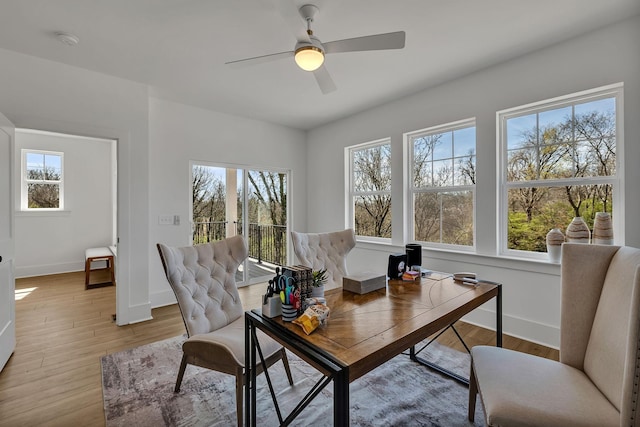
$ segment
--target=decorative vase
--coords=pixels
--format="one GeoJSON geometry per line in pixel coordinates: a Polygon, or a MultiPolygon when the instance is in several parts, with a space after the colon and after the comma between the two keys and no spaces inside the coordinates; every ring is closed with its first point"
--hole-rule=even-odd
{"type": "Polygon", "coordinates": [[[549,258],[550,262],[555,263],[560,263],[562,255],[562,244],[565,240],[565,236],[559,228],[554,228],[549,231],[546,236],[547,251],[549,258]]]}
{"type": "Polygon", "coordinates": [[[574,217],[573,219],[567,228],[566,233],[566,241],[572,243],[578,243],[589,244],[590,240],[590,231],[586,223],[582,217],[574,217]]]}
{"type": "Polygon", "coordinates": [[[595,215],[593,230],[592,243],[597,244],[611,245],[614,243],[613,234],[612,222],[610,213],[606,212],[597,212],[595,215]]]}

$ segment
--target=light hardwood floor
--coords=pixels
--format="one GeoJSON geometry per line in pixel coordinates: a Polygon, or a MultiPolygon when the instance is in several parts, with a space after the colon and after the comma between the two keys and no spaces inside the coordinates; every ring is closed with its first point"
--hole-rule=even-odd
{"type": "MultiPolygon", "coordinates": [[[[0,375],[0,426],[101,426],[105,425],[103,409],[100,356],[183,334],[185,330],[177,304],[152,310],[153,320],[125,326],[117,327],[112,317],[115,312],[115,287],[84,290],[84,272],[55,275],[21,279],[16,280],[16,321],[17,345],[13,355],[0,375]]],[[[459,321],[456,326],[468,345],[495,344],[494,332],[459,321]]],[[[559,355],[556,350],[504,335],[504,346],[557,360],[559,355]]],[[[258,285],[239,289],[245,308],[258,306],[264,286],[258,285]]],[[[454,334],[447,332],[438,341],[462,350],[454,334]]]]}

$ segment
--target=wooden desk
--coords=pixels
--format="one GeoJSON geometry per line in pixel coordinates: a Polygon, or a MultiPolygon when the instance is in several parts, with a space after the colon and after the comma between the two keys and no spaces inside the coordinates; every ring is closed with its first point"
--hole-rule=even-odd
{"type": "MultiPolygon", "coordinates": [[[[334,382],[334,426],[349,426],[349,383],[360,377],[416,344],[443,329],[492,298],[496,298],[497,308],[497,345],[501,345],[502,328],[501,321],[501,285],[493,283],[481,283],[476,286],[457,284],[450,276],[434,273],[431,278],[424,278],[417,282],[390,281],[384,289],[361,295],[337,289],[326,292],[327,305],[332,309],[328,322],[308,336],[297,325],[282,321],[281,316],[271,319],[262,316],[258,310],[246,312],[245,411],[248,425],[256,425],[256,362],[260,352],[255,339],[256,328],[263,331],[318,370],[324,375],[307,397],[284,421],[276,404],[279,419],[283,425],[288,425],[329,382],[334,382]]],[[[268,372],[264,372],[273,398],[274,396],[268,372]]]]}

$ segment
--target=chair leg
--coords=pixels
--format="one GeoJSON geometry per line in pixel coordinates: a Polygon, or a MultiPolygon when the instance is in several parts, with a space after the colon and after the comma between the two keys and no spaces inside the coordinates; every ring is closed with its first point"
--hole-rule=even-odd
{"type": "Polygon", "coordinates": [[[475,414],[475,410],[478,390],[477,385],[475,374],[473,366],[473,362],[472,360],[471,365],[469,381],[469,391],[468,414],[468,419],[470,422],[474,422],[475,414]]]}
{"type": "Polygon", "coordinates": [[[281,350],[281,357],[287,377],[290,385],[293,385],[293,381],[292,376],[289,365],[288,360],[284,346],[281,350]]]}
{"type": "Polygon", "coordinates": [[[175,387],[174,392],[177,392],[176,393],[180,391],[181,382],[182,382],[185,371],[187,364],[187,355],[183,353],[183,356],[179,370],[175,387]]]}
{"type": "Polygon", "coordinates": [[[236,369],[236,400],[237,422],[237,427],[243,427],[243,401],[244,393],[243,395],[244,373],[244,368],[240,367],[236,369]]]}

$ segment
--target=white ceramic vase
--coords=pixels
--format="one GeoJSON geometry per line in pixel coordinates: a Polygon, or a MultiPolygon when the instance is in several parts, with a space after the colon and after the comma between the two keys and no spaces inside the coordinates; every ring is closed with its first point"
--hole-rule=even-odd
{"type": "Polygon", "coordinates": [[[313,286],[312,288],[311,297],[324,297],[325,288],[324,285],[320,285],[322,286],[313,286]]]}
{"type": "Polygon", "coordinates": [[[593,230],[592,243],[597,244],[611,245],[614,243],[613,234],[612,222],[610,213],[606,212],[597,212],[595,216],[593,230]]]}
{"type": "Polygon", "coordinates": [[[562,244],[565,240],[565,236],[559,228],[554,228],[547,233],[546,237],[547,251],[549,258],[550,262],[555,263],[560,263],[562,255],[562,244]]]}
{"type": "Polygon", "coordinates": [[[590,231],[586,223],[582,217],[574,217],[573,219],[567,228],[566,233],[566,241],[572,243],[578,243],[589,244],[590,240],[590,231]]]}

